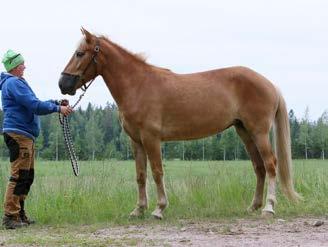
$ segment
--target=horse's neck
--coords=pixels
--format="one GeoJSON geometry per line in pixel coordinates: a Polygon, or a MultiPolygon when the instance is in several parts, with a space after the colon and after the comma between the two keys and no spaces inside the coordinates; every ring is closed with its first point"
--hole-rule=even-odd
{"type": "Polygon", "coordinates": [[[113,45],[107,44],[107,48],[105,56],[106,60],[103,67],[102,76],[113,97],[120,108],[121,108],[128,104],[133,100],[134,96],[137,92],[138,84],[139,86],[145,76],[145,65],[134,59],[130,57],[132,56],[121,51],[113,45]]]}

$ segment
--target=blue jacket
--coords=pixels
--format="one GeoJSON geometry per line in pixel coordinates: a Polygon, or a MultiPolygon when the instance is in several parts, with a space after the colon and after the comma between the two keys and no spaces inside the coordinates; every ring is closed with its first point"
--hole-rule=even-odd
{"type": "Polygon", "coordinates": [[[40,120],[38,115],[44,115],[60,111],[60,107],[57,102],[52,100],[46,101],[40,101],[28,84],[25,79],[17,77],[9,73],[1,73],[0,78],[0,90],[2,90],[1,100],[4,114],[3,127],[2,132],[11,132],[24,135],[34,140],[39,135],[40,129],[40,120]]]}

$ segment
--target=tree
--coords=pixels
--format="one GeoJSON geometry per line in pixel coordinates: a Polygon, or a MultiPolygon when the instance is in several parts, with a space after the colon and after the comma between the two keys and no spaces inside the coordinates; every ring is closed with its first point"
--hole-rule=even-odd
{"type": "Polygon", "coordinates": [[[230,160],[232,159],[237,160],[239,157],[242,150],[242,145],[239,137],[236,132],[234,128],[229,128],[222,133],[222,137],[220,141],[221,150],[223,151],[223,160],[229,159],[230,160]]]}
{"type": "Polygon", "coordinates": [[[43,148],[44,144],[44,139],[42,131],[42,129],[39,136],[36,140],[35,145],[35,151],[36,151],[35,155],[36,159],[38,159],[40,155],[40,150],[43,148]]]}
{"type": "Polygon", "coordinates": [[[124,130],[122,130],[119,139],[120,146],[121,156],[125,160],[131,159],[133,155],[131,151],[131,144],[130,139],[127,134],[126,134],[124,130]]]}
{"type": "MultiPolygon", "coordinates": [[[[69,116],[69,123],[72,137],[76,153],[79,160],[108,159],[114,158],[119,159],[129,159],[133,158],[129,137],[125,133],[122,128],[119,118],[119,112],[116,105],[107,103],[104,108],[95,106],[90,103],[85,110],[80,107],[76,109],[74,113],[69,116]]],[[[239,137],[233,127],[221,133],[203,139],[188,141],[175,141],[162,143],[162,148],[163,158],[167,159],[206,160],[216,160],[247,159],[248,156],[239,137]]],[[[309,118],[309,109],[307,108],[302,119],[298,120],[295,115],[293,110],[289,110],[289,120],[291,132],[292,148],[293,158],[326,158],[328,149],[328,111],[324,112],[320,118],[316,121],[311,122],[309,118]]],[[[55,160],[68,159],[66,148],[61,127],[59,123],[57,114],[52,114],[41,117],[41,131],[36,143],[36,156],[45,159],[55,160]]],[[[0,154],[3,157],[8,157],[8,150],[4,142],[0,140],[0,154]]],[[[3,113],[0,108],[0,119],[2,122],[3,117],[3,113]]]]}
{"type": "Polygon", "coordinates": [[[289,112],[289,120],[290,126],[291,144],[292,156],[293,158],[297,158],[302,156],[302,152],[299,151],[298,146],[297,140],[299,139],[300,129],[300,125],[297,119],[293,110],[291,109],[289,112]]]}
{"type": "Polygon", "coordinates": [[[307,107],[305,111],[305,113],[300,124],[300,132],[299,136],[298,141],[302,146],[303,144],[305,159],[308,159],[308,151],[310,143],[310,139],[309,138],[310,134],[309,133],[310,126],[309,115],[309,108],[307,107]]]}
{"type": "Polygon", "coordinates": [[[325,150],[327,150],[328,144],[328,111],[325,111],[318,120],[317,125],[314,131],[315,132],[314,136],[314,140],[316,143],[316,147],[317,145],[321,152],[321,157],[324,161],[325,157],[325,150]]]}
{"type": "Polygon", "coordinates": [[[96,110],[91,107],[90,106],[89,113],[89,118],[86,123],[86,130],[85,137],[88,142],[88,144],[86,147],[86,149],[89,154],[89,159],[91,156],[91,160],[95,160],[97,150],[100,154],[103,146],[102,130],[100,128],[100,117],[96,110]]]}

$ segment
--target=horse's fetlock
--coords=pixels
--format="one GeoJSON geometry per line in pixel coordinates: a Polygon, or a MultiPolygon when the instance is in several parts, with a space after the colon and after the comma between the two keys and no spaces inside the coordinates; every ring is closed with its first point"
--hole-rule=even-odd
{"type": "Polygon", "coordinates": [[[252,204],[252,207],[256,210],[262,207],[263,205],[263,203],[261,202],[256,202],[252,204]]]}
{"type": "Polygon", "coordinates": [[[168,205],[168,204],[167,200],[162,200],[158,202],[157,205],[161,210],[165,209],[168,205]]]}
{"type": "Polygon", "coordinates": [[[146,202],[139,202],[137,206],[138,208],[143,209],[148,209],[148,203],[146,202]]]}

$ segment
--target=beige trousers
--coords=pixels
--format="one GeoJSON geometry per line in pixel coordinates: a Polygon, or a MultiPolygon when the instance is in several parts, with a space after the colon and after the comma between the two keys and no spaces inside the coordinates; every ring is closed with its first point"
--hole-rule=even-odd
{"type": "Polygon", "coordinates": [[[4,214],[6,215],[19,216],[20,211],[23,210],[24,201],[29,191],[34,179],[34,141],[31,139],[25,136],[13,133],[4,133],[5,142],[9,150],[11,166],[10,172],[10,176],[5,195],[4,202],[4,214]]]}

